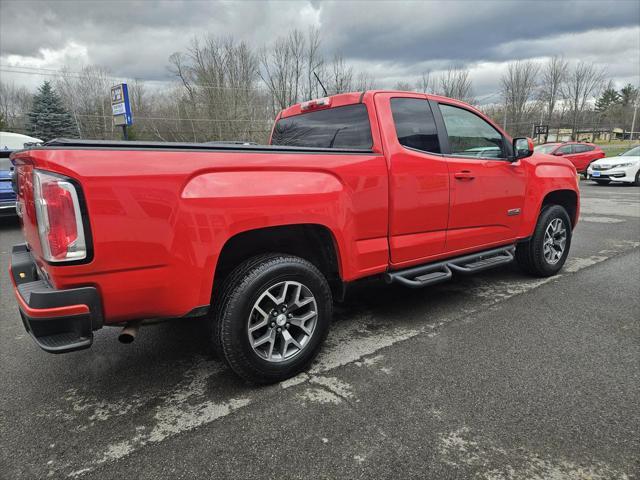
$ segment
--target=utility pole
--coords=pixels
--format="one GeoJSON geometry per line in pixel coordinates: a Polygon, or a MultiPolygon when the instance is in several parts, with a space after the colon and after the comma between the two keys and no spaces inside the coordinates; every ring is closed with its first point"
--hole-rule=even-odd
{"type": "Polygon", "coordinates": [[[633,141],[633,137],[635,126],[636,118],[637,114],[638,102],[639,101],[634,102],[634,113],[632,119],[631,130],[629,139],[631,143],[633,141]]]}
{"type": "Polygon", "coordinates": [[[503,125],[503,129],[506,133],[507,115],[507,110],[506,103],[504,108],[503,125]]]}

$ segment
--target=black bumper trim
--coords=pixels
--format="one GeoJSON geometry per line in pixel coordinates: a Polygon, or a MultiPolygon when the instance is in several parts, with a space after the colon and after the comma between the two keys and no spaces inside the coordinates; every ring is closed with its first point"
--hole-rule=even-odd
{"type": "Polygon", "coordinates": [[[11,274],[16,285],[18,294],[30,309],[48,309],[76,305],[85,305],[90,309],[88,313],[63,316],[41,317],[30,317],[29,313],[20,308],[21,315],[25,328],[32,336],[38,345],[44,350],[51,353],[65,353],[90,347],[93,341],[93,331],[103,327],[102,302],[97,289],[93,287],[86,287],[58,290],[54,288],[46,281],[40,277],[34,261],[26,245],[13,246],[11,260],[11,274]]]}

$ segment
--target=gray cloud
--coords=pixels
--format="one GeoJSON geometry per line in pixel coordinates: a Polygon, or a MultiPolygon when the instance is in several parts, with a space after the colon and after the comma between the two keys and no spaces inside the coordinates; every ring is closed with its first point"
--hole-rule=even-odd
{"type": "Polygon", "coordinates": [[[553,2],[489,1],[384,1],[323,2],[318,0],[294,2],[222,2],[182,0],[168,1],[24,1],[0,0],[0,59],[4,65],[10,57],[27,64],[56,67],[52,62],[72,62],[77,54],[77,62],[106,66],[117,76],[159,80],[168,79],[166,67],[170,53],[187,48],[193,36],[209,34],[220,36],[232,35],[258,48],[292,28],[307,29],[313,26],[319,27],[326,51],[339,51],[359,69],[373,72],[385,82],[411,78],[426,70],[439,70],[453,64],[470,66],[477,77],[479,95],[488,89],[487,71],[495,71],[494,90],[499,69],[504,62],[515,59],[542,58],[557,54],[573,59],[588,59],[607,67],[611,75],[621,81],[638,81],[640,48],[640,3],[634,0],[553,2]]]}
{"type": "Polygon", "coordinates": [[[346,56],[372,60],[391,59],[411,61],[444,59],[464,63],[471,61],[501,61],[516,58],[527,58],[548,54],[533,41],[529,46],[527,42],[568,33],[578,33],[594,30],[640,25],[640,2],[632,1],[604,2],[533,2],[479,1],[466,0],[455,2],[405,2],[399,9],[399,2],[351,3],[329,3],[322,6],[323,27],[335,34],[327,36],[331,45],[342,50],[346,56]],[[520,50],[506,53],[500,46],[516,41],[522,41],[520,50]]]}

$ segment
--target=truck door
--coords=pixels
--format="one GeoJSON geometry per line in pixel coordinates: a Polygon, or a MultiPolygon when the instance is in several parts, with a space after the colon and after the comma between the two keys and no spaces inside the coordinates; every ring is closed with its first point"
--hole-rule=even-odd
{"type": "Polygon", "coordinates": [[[467,250],[477,250],[495,245],[505,244],[515,240],[521,220],[526,184],[526,174],[521,161],[512,162],[507,159],[510,149],[504,136],[485,119],[476,113],[459,105],[439,103],[439,114],[446,132],[444,149],[449,168],[451,191],[451,201],[445,251],[451,253],[467,250]]]}
{"type": "Polygon", "coordinates": [[[449,178],[446,159],[442,156],[435,122],[431,107],[425,95],[404,93],[380,93],[374,96],[389,166],[389,239],[391,263],[395,266],[417,263],[443,253],[449,210],[449,178]]]}

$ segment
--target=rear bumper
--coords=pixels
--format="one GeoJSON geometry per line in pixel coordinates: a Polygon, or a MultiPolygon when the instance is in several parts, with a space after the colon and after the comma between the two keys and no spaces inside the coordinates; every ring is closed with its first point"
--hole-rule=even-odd
{"type": "Polygon", "coordinates": [[[90,347],[93,341],[93,331],[102,327],[103,320],[101,299],[96,288],[91,287],[57,290],[39,276],[36,265],[25,244],[13,246],[11,257],[10,274],[23,323],[26,329],[42,349],[51,353],[65,353],[90,347]]]}

